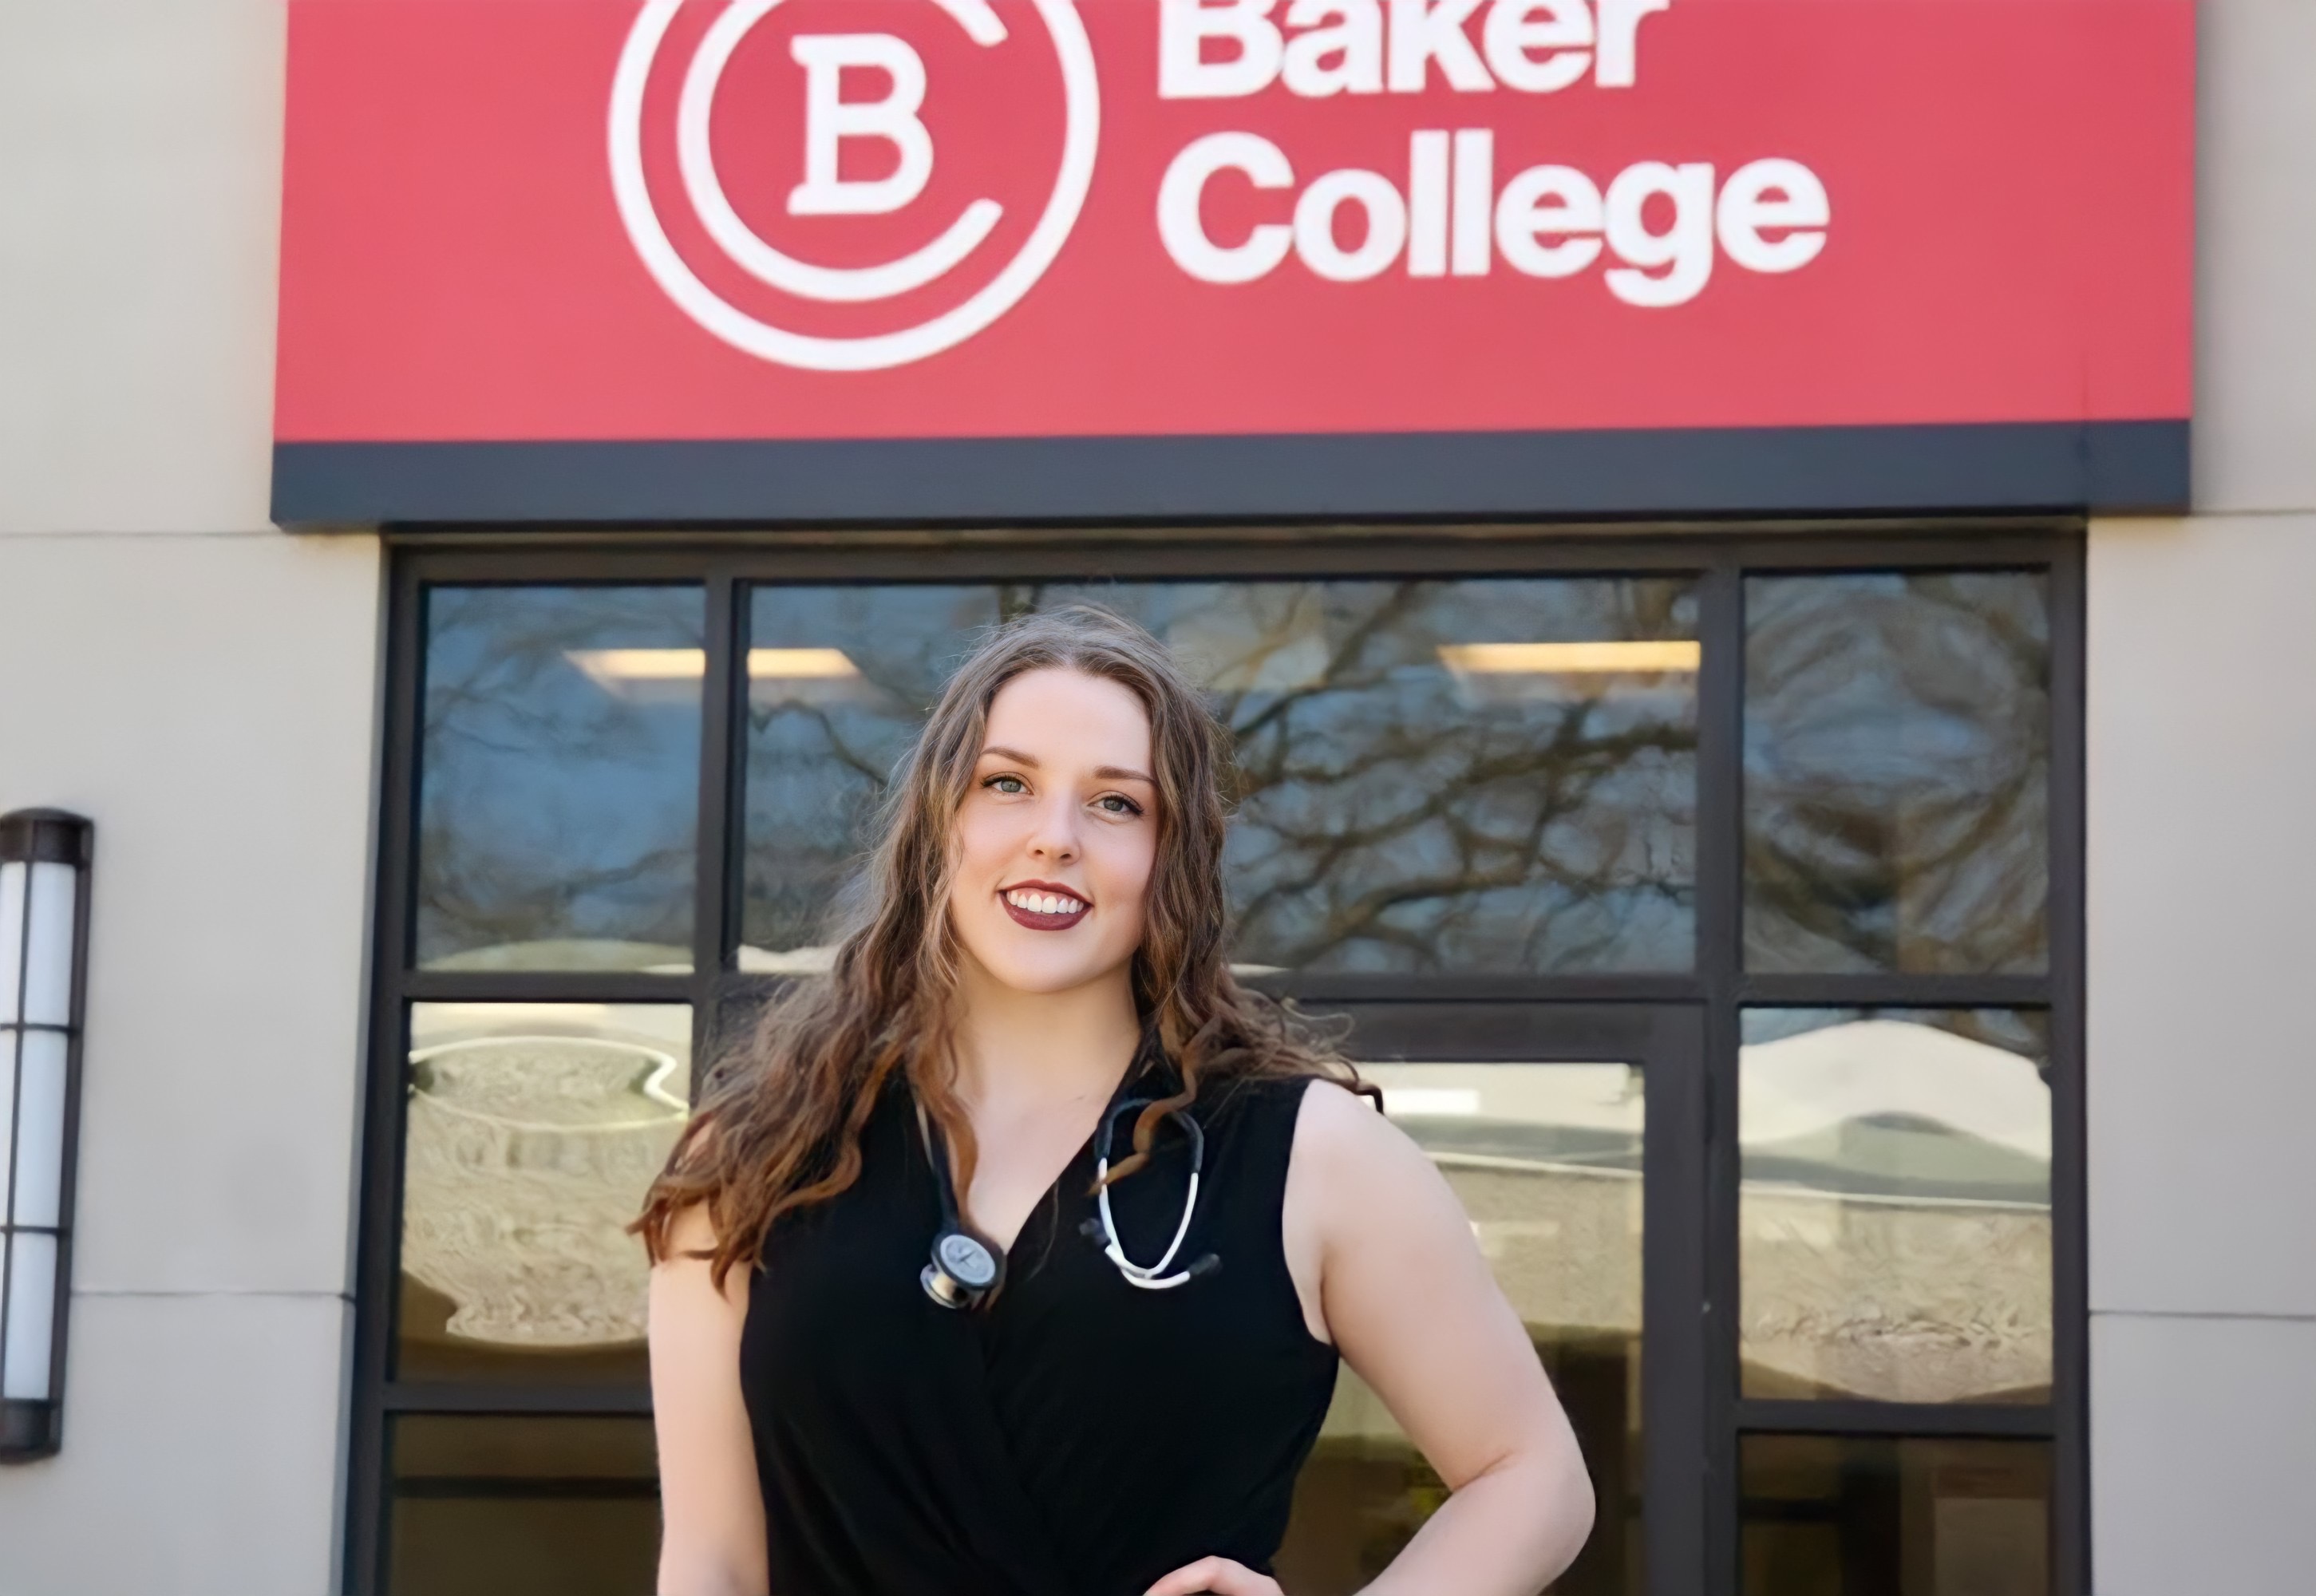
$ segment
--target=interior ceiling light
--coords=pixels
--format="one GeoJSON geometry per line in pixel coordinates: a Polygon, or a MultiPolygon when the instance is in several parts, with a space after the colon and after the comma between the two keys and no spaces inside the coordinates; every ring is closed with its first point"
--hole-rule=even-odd
{"type": "Polygon", "coordinates": [[[842,650],[833,647],[755,647],[749,650],[748,669],[752,679],[835,679],[858,677],[860,670],[842,650]]]}
{"type": "Polygon", "coordinates": [[[1442,644],[1437,651],[1441,661],[1452,672],[1474,674],[1593,674],[1622,673],[1697,673],[1701,665],[1701,644],[1695,640],[1630,640],[1613,641],[1442,644]]]}
{"type": "MultiPolygon", "coordinates": [[[[699,680],[706,672],[706,655],[703,648],[653,647],[567,650],[565,656],[592,681],[613,691],[639,683],[699,680]]],[[[846,679],[857,677],[860,670],[842,650],[833,647],[756,647],[748,651],[749,675],[755,680],[846,679]]]]}

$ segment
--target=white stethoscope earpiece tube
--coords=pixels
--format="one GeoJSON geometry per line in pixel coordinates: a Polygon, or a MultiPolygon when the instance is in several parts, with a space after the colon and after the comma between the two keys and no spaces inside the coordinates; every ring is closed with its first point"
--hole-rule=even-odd
{"type": "Polygon", "coordinates": [[[1180,1122],[1190,1147],[1190,1170],[1181,1215],[1171,1242],[1156,1263],[1142,1266],[1127,1256],[1118,1231],[1110,1202],[1109,1153],[1118,1119],[1127,1110],[1146,1106],[1148,1100],[1130,1100],[1116,1104],[1104,1118],[1097,1155],[1096,1187],[1099,1235],[1094,1237],[1126,1282],[1140,1289],[1157,1290],[1175,1288],[1216,1266],[1219,1261],[1210,1254],[1171,1274],[1167,1273],[1183,1245],[1195,1214],[1203,1164],[1204,1137],[1195,1120],[1178,1110],[1168,1116],[1180,1122]]]}
{"type": "Polygon", "coordinates": [[[1129,1283],[1145,1289],[1164,1289],[1178,1287],[1193,1277],[1189,1269],[1167,1277],[1165,1273],[1184,1242],[1195,1210],[1200,1177],[1196,1170],[1190,1174],[1182,1215],[1171,1244],[1156,1263],[1145,1266],[1135,1263],[1124,1253],[1111,1210],[1108,1183],[1109,1163],[1106,1147],[1097,1164],[1098,1202],[1103,1251],[1129,1283]]]}

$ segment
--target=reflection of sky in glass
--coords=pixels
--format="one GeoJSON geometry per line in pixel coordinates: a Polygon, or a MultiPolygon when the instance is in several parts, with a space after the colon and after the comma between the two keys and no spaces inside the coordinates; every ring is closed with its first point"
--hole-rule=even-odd
{"type": "Polygon", "coordinates": [[[2045,958],[2048,624],[2044,580],[2032,573],[1851,575],[1759,578],[1748,582],[1745,780],[1747,800],[1747,962],[1755,970],[2034,971],[2045,958]]]}
{"type": "Polygon", "coordinates": [[[752,949],[786,951],[823,942],[831,935],[830,915],[870,836],[868,827],[893,768],[907,750],[941,687],[982,630],[998,620],[998,593],[989,587],[886,586],[879,587],[759,587],[752,598],[751,650],[839,649],[857,675],[752,676],[748,706],[744,941],[752,949]]]}
{"type": "Polygon", "coordinates": [[[417,957],[422,965],[500,967],[687,967],[691,932],[700,682],[698,672],[657,679],[592,676],[580,663],[594,651],[700,649],[704,608],[698,587],[632,588],[473,587],[430,591],[423,736],[417,957]]]}
{"type": "Polygon", "coordinates": [[[2045,1016],[2031,1011],[1746,1010],[1741,1062],[1741,1135],[1745,1178],[1859,1194],[2047,1205],[2051,1145],[2045,1016]]]}
{"type": "Polygon", "coordinates": [[[1683,671],[1539,673],[1460,668],[1440,651],[1462,644],[1694,638],[1694,603],[1685,581],[1589,581],[1378,582],[759,589],[753,647],[840,649],[860,667],[858,678],[756,682],[751,704],[747,942],[782,953],[824,940],[830,902],[867,837],[860,826],[939,687],[979,630],[1003,614],[1091,598],[1148,625],[1208,688],[1237,741],[1240,776],[1228,863],[1242,962],[1286,967],[1360,970],[1686,967],[1692,951],[1695,674],[1683,671]]]}

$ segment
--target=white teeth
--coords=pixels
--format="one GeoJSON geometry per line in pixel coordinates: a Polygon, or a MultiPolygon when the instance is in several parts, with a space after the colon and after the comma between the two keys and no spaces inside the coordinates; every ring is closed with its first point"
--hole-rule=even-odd
{"type": "Polygon", "coordinates": [[[1028,912],[1051,915],[1075,914],[1082,910],[1086,905],[1080,900],[1065,896],[1024,891],[1013,891],[1005,895],[1010,903],[1028,912]]]}

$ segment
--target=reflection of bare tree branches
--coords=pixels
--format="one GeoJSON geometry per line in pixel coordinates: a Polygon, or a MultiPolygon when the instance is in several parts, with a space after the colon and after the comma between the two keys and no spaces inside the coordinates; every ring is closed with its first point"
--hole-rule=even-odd
{"type": "Polygon", "coordinates": [[[1595,692],[1542,678],[1475,685],[1454,680],[1439,652],[1443,642],[1566,636],[1614,638],[1686,635],[1686,584],[1676,582],[1442,583],[1412,582],[1106,588],[1097,594],[1164,634],[1191,622],[1237,752],[1232,879],[1242,960],[1303,968],[1386,969],[1679,967],[1688,956],[1694,737],[1692,688],[1635,691],[1633,682],[1599,683],[1595,692]]]}
{"type": "Polygon", "coordinates": [[[1688,959],[1693,812],[1694,688],[1679,683],[1459,682],[1441,662],[1441,642],[1528,638],[1693,636],[1686,582],[1592,580],[1544,583],[1386,582],[1071,585],[1029,583],[949,593],[949,626],[930,628],[926,591],[846,589],[840,618],[793,597],[788,634],[837,640],[862,670],[860,691],[751,712],[750,941],[778,949],[814,941],[890,769],[975,623],[1088,597],[1143,621],[1207,676],[1237,751],[1231,874],[1242,960],[1282,966],[1376,969],[1679,967],[1688,959]]]}
{"type": "Polygon", "coordinates": [[[608,691],[576,670],[569,655],[585,648],[699,648],[702,602],[697,588],[480,588],[437,589],[429,593],[417,893],[419,958],[427,963],[508,944],[573,940],[689,946],[699,717],[698,685],[679,679],[632,699],[608,691]]]}
{"type": "MultiPolygon", "coordinates": [[[[682,878],[692,864],[690,844],[653,850],[617,864],[542,873],[534,859],[515,859],[474,844],[468,835],[449,825],[427,825],[420,831],[421,851],[431,862],[420,874],[416,893],[421,913],[459,928],[462,942],[457,951],[573,936],[591,921],[591,910],[602,900],[628,901],[658,896],[667,881],[682,878]]],[[[688,947],[691,930],[682,916],[654,913],[619,928],[620,941],[688,947]]]]}
{"type": "Polygon", "coordinates": [[[768,736],[776,721],[786,716],[804,721],[810,729],[805,736],[816,738],[829,761],[880,791],[888,778],[891,761],[855,747],[845,732],[843,718],[821,706],[785,698],[760,710],[752,705],[748,718],[752,734],[768,736]]]}
{"type": "Polygon", "coordinates": [[[748,723],[748,837],[744,865],[744,941],[757,948],[785,950],[825,941],[868,841],[866,828],[882,801],[887,780],[949,672],[980,629],[998,618],[996,589],[919,586],[831,589],[764,588],[756,593],[753,642],[759,646],[809,645],[841,647],[858,674],[842,681],[796,684],[750,703],[748,723]]]}
{"type": "MultiPolygon", "coordinates": [[[[1408,615],[1421,596],[1419,584],[1402,584],[1391,589],[1384,602],[1355,620],[1331,649],[1323,675],[1311,684],[1273,695],[1248,716],[1241,712],[1251,695],[1243,691],[1226,694],[1217,705],[1217,712],[1241,749],[1261,736],[1274,720],[1283,726],[1301,704],[1326,695],[1365,691],[1378,685],[1377,676],[1359,669],[1369,647],[1408,615]]],[[[1286,644],[1284,637],[1264,638],[1251,650],[1251,657],[1260,661],[1277,654],[1286,644]]]]}
{"type": "Polygon", "coordinates": [[[2041,579],[2023,573],[1778,578],[1752,583],[1748,653],[1748,956],[1754,967],[2002,971],[2042,968],[2046,951],[2048,714],[2047,620],[2041,579]]]}
{"type": "MultiPolygon", "coordinates": [[[[1547,840],[1554,824],[1585,817],[1600,780],[1625,771],[1643,753],[1683,753],[1694,751],[1694,731],[1656,724],[1593,739],[1581,729],[1587,706],[1576,706],[1542,745],[1474,755],[1463,763],[1454,784],[1412,789],[1418,801],[1368,825],[1321,823],[1302,827],[1274,822],[1261,827],[1301,866],[1247,895],[1238,905],[1243,925],[1260,926],[1275,917],[1291,922],[1296,904],[1324,887],[1361,858],[1437,825],[1456,857],[1453,869],[1384,879],[1329,904],[1323,919],[1289,943],[1267,950],[1267,961],[1297,967],[1314,965],[1350,943],[1378,939],[1419,950],[1426,940],[1388,921],[1392,910],[1527,887],[1543,868],[1574,901],[1595,902],[1631,886],[1652,890],[1670,903],[1686,902],[1685,884],[1647,879],[1605,865],[1585,869],[1572,858],[1554,859],[1547,840]],[[1493,829],[1473,800],[1514,783],[1528,795],[1527,812],[1509,834],[1493,829]]],[[[1341,773],[1353,780],[1422,762],[1438,739],[1410,736],[1403,727],[1341,773]]],[[[1265,766],[1242,764],[1244,816],[1260,816],[1265,793],[1312,780],[1320,773],[1287,768],[1282,760],[1265,766]]],[[[1629,817],[1601,816],[1602,825],[1624,832],[1629,817]]],[[[1605,941],[1595,937],[1585,950],[1599,953],[1605,941]]],[[[1612,860],[1626,851],[1614,846],[1602,851],[1612,860]]]]}

